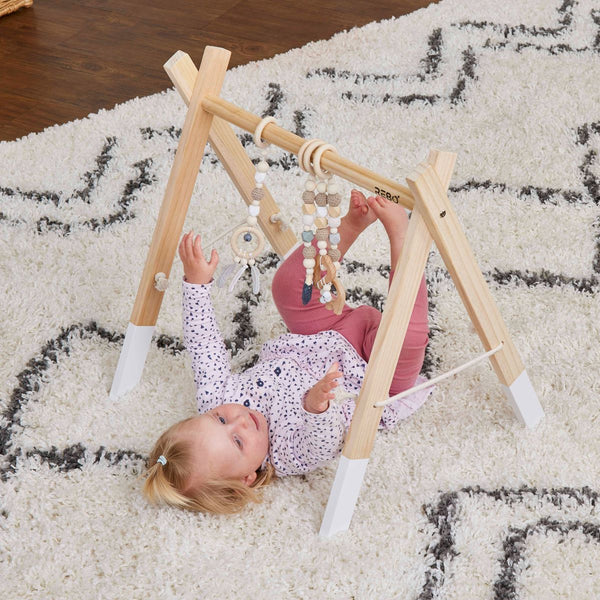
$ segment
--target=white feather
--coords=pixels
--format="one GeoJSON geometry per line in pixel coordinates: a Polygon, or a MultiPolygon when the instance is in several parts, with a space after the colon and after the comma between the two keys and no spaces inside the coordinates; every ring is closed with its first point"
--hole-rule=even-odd
{"type": "Polygon", "coordinates": [[[251,269],[252,281],[252,289],[254,294],[258,294],[260,291],[260,273],[258,269],[255,265],[252,265],[251,269]]]}
{"type": "Polygon", "coordinates": [[[233,272],[236,266],[236,263],[231,263],[223,268],[221,272],[216,281],[217,287],[221,288],[225,287],[227,281],[233,272]]]}
{"type": "Polygon", "coordinates": [[[229,293],[233,292],[233,290],[238,281],[239,280],[246,269],[248,265],[243,265],[236,273],[231,282],[229,288],[229,293]]]}

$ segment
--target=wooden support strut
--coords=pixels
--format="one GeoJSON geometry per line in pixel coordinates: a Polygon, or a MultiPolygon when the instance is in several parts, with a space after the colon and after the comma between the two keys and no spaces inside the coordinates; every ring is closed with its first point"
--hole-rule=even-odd
{"type": "Polygon", "coordinates": [[[501,383],[506,386],[510,386],[524,370],[524,366],[471,249],[453,208],[447,197],[446,189],[438,174],[431,164],[422,163],[407,181],[415,197],[415,207],[422,216],[432,236],[486,351],[503,344],[501,350],[489,358],[490,362],[501,383]]]}
{"type": "MultiPolygon", "coordinates": [[[[413,309],[418,290],[424,271],[433,240],[420,210],[413,210],[409,224],[405,241],[383,311],[382,319],[378,329],[360,393],[342,454],[349,459],[366,459],[370,456],[383,408],[374,405],[379,399],[387,397],[413,309]]],[[[454,153],[432,152],[429,158],[448,185],[456,158],[454,153]]]]}
{"type": "MultiPolygon", "coordinates": [[[[348,160],[331,151],[325,151],[320,160],[321,166],[331,173],[372,192],[402,205],[411,211],[415,202],[408,188],[348,160]]],[[[208,95],[203,100],[202,105],[205,110],[249,132],[253,132],[260,122],[261,118],[219,97],[208,95]]],[[[296,155],[306,140],[272,123],[263,130],[262,139],[296,155]]]]}
{"type": "MultiPolygon", "coordinates": [[[[252,201],[251,193],[255,185],[254,175],[255,168],[237,137],[227,122],[215,116],[208,138],[209,143],[235,186],[248,206],[252,201]]],[[[265,194],[261,201],[260,212],[258,216],[258,222],[274,251],[280,256],[285,256],[297,244],[297,238],[291,229],[283,230],[271,217],[281,212],[266,186],[262,186],[265,194]]],[[[186,104],[190,103],[193,88],[198,72],[190,56],[182,51],[177,51],[164,66],[165,70],[186,104]]]]}
{"type": "Polygon", "coordinates": [[[155,326],[164,294],[155,289],[155,274],[161,272],[169,275],[184,222],[213,119],[213,115],[203,110],[202,101],[205,95],[219,93],[223,82],[231,53],[225,49],[208,46],[205,50],[191,98],[182,133],[155,228],[151,244],[138,290],[130,321],[134,326],[155,326]]]}
{"type": "MultiPolygon", "coordinates": [[[[390,287],[380,323],[350,427],[338,466],[320,529],[320,536],[328,537],[337,532],[346,530],[349,526],[372,449],[383,409],[375,404],[381,398],[388,397],[390,386],[409,323],[420,284],[433,240],[420,211],[415,207],[412,213],[407,232],[407,236],[395,269],[395,275],[390,287]]],[[[428,157],[447,187],[454,167],[456,155],[434,151],[428,157]]]]}

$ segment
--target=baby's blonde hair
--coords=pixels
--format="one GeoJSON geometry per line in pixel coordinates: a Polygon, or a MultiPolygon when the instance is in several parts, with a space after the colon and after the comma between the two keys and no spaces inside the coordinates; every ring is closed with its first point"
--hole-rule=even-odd
{"type": "Polygon", "coordinates": [[[249,486],[238,480],[208,480],[200,486],[186,491],[188,481],[192,473],[193,461],[189,447],[178,434],[183,425],[191,419],[187,419],[172,426],[160,436],[150,455],[143,492],[151,503],[163,503],[188,510],[221,514],[231,514],[239,512],[250,502],[260,503],[262,500],[256,490],[267,484],[274,478],[274,468],[270,464],[258,471],[256,480],[249,486]],[[157,461],[162,455],[166,460],[166,464],[157,461]]]}

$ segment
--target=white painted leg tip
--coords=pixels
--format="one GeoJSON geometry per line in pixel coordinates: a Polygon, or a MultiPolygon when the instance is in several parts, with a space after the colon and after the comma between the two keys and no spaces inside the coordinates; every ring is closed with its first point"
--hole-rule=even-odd
{"type": "Polygon", "coordinates": [[[341,456],[319,533],[320,537],[327,538],[337,533],[348,530],[362,483],[369,459],[351,459],[341,456]]]}
{"type": "Polygon", "coordinates": [[[129,323],[128,327],[109,395],[110,399],[117,399],[133,389],[138,383],[141,378],[146,359],[150,346],[155,327],[153,326],[137,326],[129,323]]]}
{"type": "Polygon", "coordinates": [[[502,386],[505,394],[508,399],[515,414],[521,423],[529,428],[533,428],[541,421],[544,416],[544,412],[526,371],[523,371],[510,386],[502,386]]]}

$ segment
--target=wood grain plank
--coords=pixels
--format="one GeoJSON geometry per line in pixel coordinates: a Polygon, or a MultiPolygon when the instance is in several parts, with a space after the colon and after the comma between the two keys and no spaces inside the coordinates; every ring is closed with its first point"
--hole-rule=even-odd
{"type": "Polygon", "coordinates": [[[220,46],[232,52],[230,67],[264,59],[316,40],[329,38],[337,32],[374,21],[401,15],[428,5],[433,0],[354,0],[323,3],[319,0],[306,0],[302,3],[261,0],[220,0],[216,2],[201,0],[127,0],[36,0],[32,7],[1,17],[0,23],[0,141],[12,139],[107,108],[136,96],[144,96],[169,88],[169,82],[161,66],[179,48],[194,56],[201,56],[206,45],[220,46]]]}

